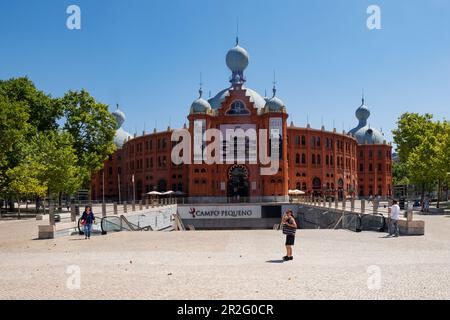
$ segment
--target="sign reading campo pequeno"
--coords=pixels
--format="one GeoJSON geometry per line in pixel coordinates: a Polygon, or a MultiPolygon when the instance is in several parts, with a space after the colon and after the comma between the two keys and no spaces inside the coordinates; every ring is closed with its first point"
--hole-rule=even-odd
{"type": "Polygon", "coordinates": [[[225,219],[248,218],[261,218],[261,206],[245,206],[241,205],[237,206],[224,205],[208,206],[201,206],[191,205],[189,206],[178,206],[178,213],[182,219],[225,219]]]}

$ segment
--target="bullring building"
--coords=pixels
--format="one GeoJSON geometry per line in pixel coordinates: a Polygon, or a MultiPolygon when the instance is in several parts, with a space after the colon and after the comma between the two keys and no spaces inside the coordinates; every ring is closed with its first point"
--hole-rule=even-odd
{"type": "Polygon", "coordinates": [[[199,90],[199,96],[188,109],[188,123],[183,127],[194,136],[195,123],[201,123],[204,130],[214,128],[223,132],[227,129],[277,129],[280,133],[280,160],[278,172],[270,175],[261,175],[261,163],[226,163],[208,164],[204,163],[174,164],[170,158],[174,144],[171,140],[173,129],[169,128],[165,131],[130,135],[122,127],[125,120],[125,114],[118,109],[113,112],[118,124],[115,140],[117,149],[104,163],[104,168],[92,177],[92,199],[125,200],[142,199],[149,191],[178,191],[192,199],[225,199],[229,198],[254,199],[261,201],[287,201],[289,190],[296,189],[319,196],[390,196],[392,191],[391,156],[391,144],[387,143],[382,133],[368,124],[370,112],[363,99],[355,114],[358,121],[357,127],[347,132],[328,131],[324,128],[298,127],[288,123],[288,108],[277,94],[275,85],[271,96],[264,96],[247,86],[247,80],[244,72],[249,62],[249,54],[236,40],[236,45],[227,52],[226,63],[231,72],[228,86],[209,99],[204,98],[202,90],[199,90]]]}

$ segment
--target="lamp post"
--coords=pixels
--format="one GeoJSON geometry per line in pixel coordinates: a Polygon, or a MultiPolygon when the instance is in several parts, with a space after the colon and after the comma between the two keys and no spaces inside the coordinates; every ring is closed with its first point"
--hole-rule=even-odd
{"type": "Polygon", "coordinates": [[[121,190],[120,179],[120,175],[118,172],[118,195],[119,199],[118,200],[120,205],[121,201],[121,190]]]}

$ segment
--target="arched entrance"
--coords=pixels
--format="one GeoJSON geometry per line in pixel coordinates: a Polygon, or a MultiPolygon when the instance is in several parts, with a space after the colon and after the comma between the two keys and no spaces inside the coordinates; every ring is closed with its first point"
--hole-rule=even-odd
{"type": "Polygon", "coordinates": [[[230,167],[228,171],[228,190],[227,195],[230,197],[248,197],[249,195],[248,169],[243,165],[238,164],[230,167]]]}
{"type": "Polygon", "coordinates": [[[322,193],[322,189],[321,180],[319,178],[315,177],[312,181],[313,193],[314,196],[320,196],[322,193]]]}

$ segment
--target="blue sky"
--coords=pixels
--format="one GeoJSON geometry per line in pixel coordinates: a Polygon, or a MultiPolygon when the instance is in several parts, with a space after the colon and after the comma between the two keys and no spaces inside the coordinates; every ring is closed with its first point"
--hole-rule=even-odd
{"type": "Polygon", "coordinates": [[[354,111],[360,105],[361,91],[365,88],[366,102],[372,113],[369,121],[374,127],[382,128],[389,140],[397,118],[403,112],[431,112],[438,118],[450,118],[450,1],[446,0],[344,0],[289,1],[249,0],[178,0],[145,1],[141,0],[72,0],[12,1],[0,0],[0,79],[28,75],[38,87],[56,97],[69,90],[85,88],[98,100],[113,106],[118,102],[126,114],[125,130],[141,133],[145,124],[147,131],[152,130],[156,123],[159,130],[167,128],[170,120],[172,127],[181,127],[186,120],[191,102],[198,97],[199,75],[202,71],[205,94],[215,93],[228,86],[229,71],[225,64],[226,51],[234,45],[238,18],[240,43],[250,53],[250,65],[246,71],[247,85],[263,94],[265,89],[270,93],[275,69],[279,97],[284,100],[291,120],[297,125],[304,126],[308,117],[312,126],[319,128],[323,120],[326,128],[348,129],[356,125],[354,111]],[[71,3],[81,7],[82,30],[66,29],[66,9],[71,3]],[[375,3],[381,8],[382,30],[370,30],[366,27],[367,7],[375,3]]]}

